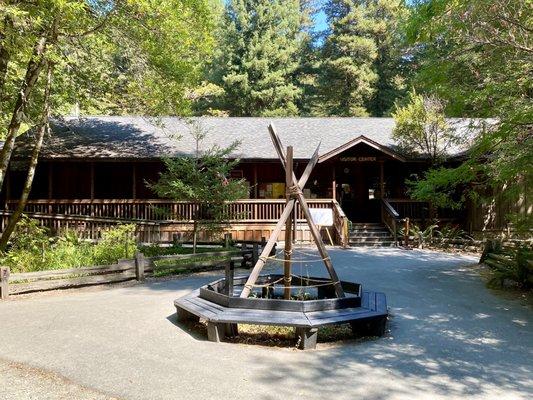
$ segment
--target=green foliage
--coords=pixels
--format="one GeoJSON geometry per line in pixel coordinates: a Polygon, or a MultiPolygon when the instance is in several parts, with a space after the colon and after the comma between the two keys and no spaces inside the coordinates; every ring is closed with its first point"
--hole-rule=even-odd
{"type": "Polygon", "coordinates": [[[216,56],[211,66],[210,81],[223,89],[210,106],[214,108],[223,110],[233,116],[277,116],[296,115],[298,111],[295,104],[301,94],[301,90],[296,86],[294,76],[299,64],[299,53],[301,44],[300,29],[300,2],[296,0],[232,0],[227,2],[218,34],[220,38],[216,56]]]}
{"type": "MultiPolygon", "coordinates": [[[[504,196],[514,200],[520,191],[525,198],[530,198],[533,190],[530,183],[533,177],[533,137],[531,133],[533,117],[533,110],[531,106],[532,72],[531,52],[533,48],[531,42],[531,2],[519,0],[496,2],[489,0],[428,0],[417,4],[406,27],[406,34],[414,51],[412,56],[418,61],[419,67],[415,79],[416,86],[421,90],[433,93],[447,101],[446,113],[451,116],[493,118],[493,124],[479,135],[470,152],[466,163],[482,171],[487,180],[484,184],[486,188],[500,190],[505,187],[504,196]]],[[[518,220],[528,216],[523,214],[515,216],[518,220]]]]}
{"type": "MultiPolygon", "coordinates": [[[[409,229],[408,234],[419,248],[422,248],[432,240],[434,236],[434,233],[439,226],[436,224],[431,224],[424,228],[417,224],[411,223],[409,225],[409,229]]],[[[402,227],[398,233],[400,237],[405,236],[405,227],[402,227]]]]}
{"type": "Polygon", "coordinates": [[[191,202],[196,205],[196,211],[192,217],[194,221],[195,235],[199,223],[202,230],[219,232],[231,217],[225,203],[246,197],[248,189],[244,180],[228,178],[230,172],[240,160],[231,158],[240,143],[236,142],[226,148],[222,148],[216,145],[207,149],[202,149],[201,145],[208,133],[202,126],[199,120],[188,121],[189,131],[196,143],[197,149],[195,156],[191,157],[168,158],[164,160],[166,171],[161,174],[158,182],[150,185],[159,197],[191,202]]]}
{"type": "MultiPolygon", "coordinates": [[[[116,114],[135,113],[152,115],[188,113],[189,105],[187,94],[199,81],[204,60],[211,53],[213,44],[212,32],[215,21],[210,0],[111,1],[107,0],[47,0],[35,2],[5,1],[0,7],[0,102],[0,135],[4,134],[35,44],[43,36],[50,38],[44,53],[45,59],[54,64],[53,97],[53,113],[61,115],[74,112],[86,114],[116,114]],[[3,64],[8,67],[4,75],[3,64]]],[[[25,121],[30,127],[41,110],[43,79],[38,79],[25,111],[25,121]]]]}
{"type": "Polygon", "coordinates": [[[447,224],[435,230],[435,236],[437,240],[442,242],[448,240],[462,240],[464,239],[469,240],[473,240],[473,238],[457,225],[453,225],[447,224]]]}
{"type": "Polygon", "coordinates": [[[132,258],[136,250],[134,235],[135,225],[122,225],[103,232],[101,240],[96,244],[80,240],[76,233],[72,231],[67,231],[60,236],[55,238],[49,236],[47,230],[38,225],[38,221],[23,217],[17,226],[15,231],[11,238],[10,248],[1,258],[2,265],[9,266],[13,272],[27,272],[45,270],[63,269],[116,263],[119,258],[132,258]]]}
{"type": "Polygon", "coordinates": [[[386,114],[392,106],[396,98],[402,94],[405,88],[402,65],[407,60],[401,57],[400,46],[400,23],[407,13],[402,1],[396,0],[376,0],[370,1],[348,0],[331,0],[326,3],[325,10],[330,26],[323,48],[323,73],[322,78],[323,106],[328,115],[353,116],[366,116],[370,111],[373,115],[380,116],[386,114]]]}
{"type": "Polygon", "coordinates": [[[468,197],[475,198],[476,192],[461,189],[468,188],[470,184],[476,180],[481,168],[476,164],[465,163],[456,168],[450,167],[444,167],[432,168],[424,172],[423,176],[419,179],[409,179],[406,181],[410,195],[413,199],[431,202],[435,207],[439,208],[460,209],[468,197]]]}
{"type": "Polygon", "coordinates": [[[488,264],[492,271],[492,276],[487,284],[491,287],[503,287],[508,280],[516,284],[521,288],[527,289],[533,287],[533,266],[530,261],[533,260],[533,253],[530,246],[520,246],[514,251],[501,251],[495,254],[499,256],[496,260],[489,255],[484,262],[488,264]]]}
{"type": "Polygon", "coordinates": [[[393,138],[406,153],[413,153],[427,157],[433,164],[439,161],[445,160],[448,151],[451,147],[460,143],[460,137],[450,124],[446,120],[444,112],[444,105],[443,101],[434,96],[421,95],[412,90],[408,97],[408,101],[406,105],[402,107],[398,107],[393,114],[395,121],[395,127],[393,133],[393,138]]]}

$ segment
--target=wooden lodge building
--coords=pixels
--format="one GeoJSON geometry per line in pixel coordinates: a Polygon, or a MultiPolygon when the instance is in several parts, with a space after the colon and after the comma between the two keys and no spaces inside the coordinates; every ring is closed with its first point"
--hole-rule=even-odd
{"type": "MultiPolygon", "coordinates": [[[[392,138],[394,120],[390,118],[226,118],[202,117],[199,123],[208,134],[200,147],[208,148],[214,145],[227,146],[234,141],[240,142],[237,152],[231,156],[241,160],[231,176],[246,179],[249,185],[249,197],[232,205],[240,216],[232,225],[235,236],[246,240],[267,235],[277,219],[285,201],[284,173],[266,129],[271,121],[275,125],[284,146],[294,145],[297,177],[301,174],[317,145],[321,144],[319,162],[307,184],[305,193],[314,207],[333,209],[335,218],[334,236],[336,241],[346,243],[348,222],[384,224],[394,234],[396,224],[404,217],[421,220],[430,218],[434,212],[429,204],[410,200],[407,194],[405,180],[419,175],[429,167],[426,158],[403,154],[396,146],[392,138]]],[[[156,198],[146,183],[156,181],[163,168],[162,157],[180,157],[194,154],[197,144],[190,134],[188,125],[180,118],[161,118],[156,121],[141,117],[70,117],[54,121],[52,135],[45,140],[26,212],[53,228],[76,227],[93,237],[103,227],[132,219],[147,230],[156,230],[160,238],[185,229],[189,219],[191,205],[156,198]],[[172,217],[160,217],[154,210],[155,206],[168,209],[172,217]]],[[[19,137],[2,193],[2,201],[5,205],[4,218],[15,205],[25,178],[26,166],[33,141],[19,137]]],[[[457,129],[468,130],[471,121],[455,119],[457,129]]],[[[464,210],[453,215],[456,220],[464,222],[470,210],[464,210]]],[[[459,157],[465,149],[450,149],[452,157],[459,157]]],[[[439,218],[450,217],[441,210],[439,218]]]]}

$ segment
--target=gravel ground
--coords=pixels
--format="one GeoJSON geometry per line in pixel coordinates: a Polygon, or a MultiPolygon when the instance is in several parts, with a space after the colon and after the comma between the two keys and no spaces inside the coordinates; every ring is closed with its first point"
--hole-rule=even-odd
{"type": "MultiPolygon", "coordinates": [[[[134,399],[321,399],[327,398],[344,399],[533,399],[533,352],[532,307],[525,298],[499,295],[485,288],[472,256],[417,250],[392,249],[369,249],[331,250],[332,259],[341,279],[361,282],[366,289],[386,292],[391,314],[387,336],[379,339],[319,345],[317,350],[304,352],[286,348],[228,343],[213,344],[187,327],[176,324],[173,300],[195,288],[220,276],[220,272],[210,272],[173,279],[147,282],[141,285],[127,285],[20,297],[0,304],[0,370],[0,399],[7,392],[8,399],[86,399],[115,398],[134,399]]],[[[309,272],[318,275],[323,268],[316,266],[309,272]]]]}

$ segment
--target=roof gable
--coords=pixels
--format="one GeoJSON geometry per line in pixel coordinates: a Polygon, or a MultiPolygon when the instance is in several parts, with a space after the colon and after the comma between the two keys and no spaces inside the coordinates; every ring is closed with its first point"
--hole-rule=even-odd
{"type": "Polygon", "coordinates": [[[319,163],[326,161],[360,144],[365,144],[397,160],[404,162],[407,160],[397,152],[374,141],[362,135],[328,152],[324,154],[319,157],[319,163]]]}

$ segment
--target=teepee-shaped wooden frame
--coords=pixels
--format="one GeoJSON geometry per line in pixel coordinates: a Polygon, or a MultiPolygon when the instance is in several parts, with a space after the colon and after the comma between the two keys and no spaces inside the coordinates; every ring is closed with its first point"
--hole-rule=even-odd
{"type": "Polygon", "coordinates": [[[343,289],[321,237],[320,233],[312,220],[308,205],[302,191],[313,169],[318,161],[320,143],[299,180],[295,177],[293,166],[293,146],[288,146],[285,154],[280,140],[273,125],[269,124],[268,129],[275,148],[286,173],[286,196],[287,202],[278,222],[248,278],[240,297],[245,298],[249,296],[269,255],[273,248],[285,224],[284,274],[285,298],[290,300],[292,239],[292,224],[295,217],[295,206],[298,201],[310,230],[311,234],[330,276],[337,297],[345,297],[343,289]]]}

